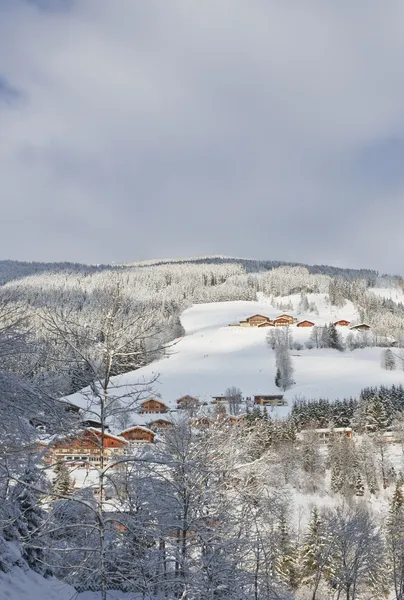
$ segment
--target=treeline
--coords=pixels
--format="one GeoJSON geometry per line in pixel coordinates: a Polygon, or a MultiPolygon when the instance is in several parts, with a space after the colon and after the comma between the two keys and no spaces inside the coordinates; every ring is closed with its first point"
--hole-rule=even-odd
{"type": "Polygon", "coordinates": [[[401,418],[404,413],[404,389],[402,385],[393,385],[391,386],[367,387],[362,390],[358,399],[352,398],[331,400],[327,399],[310,400],[306,399],[299,399],[294,401],[291,411],[291,416],[298,429],[312,427],[350,427],[360,430],[372,431],[385,429],[392,426],[396,418],[401,418]]]}

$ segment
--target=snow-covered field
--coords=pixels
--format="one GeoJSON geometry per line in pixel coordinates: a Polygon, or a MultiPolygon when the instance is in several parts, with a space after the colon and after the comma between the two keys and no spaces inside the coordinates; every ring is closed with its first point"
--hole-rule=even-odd
{"type": "MultiPolygon", "coordinates": [[[[210,402],[212,396],[223,394],[228,386],[238,386],[245,396],[280,393],[275,384],[275,359],[273,351],[265,343],[269,328],[228,327],[230,323],[235,323],[258,312],[272,318],[283,312],[287,312],[301,320],[307,318],[320,325],[339,319],[356,320],[357,316],[351,302],[341,309],[328,306],[326,295],[313,293],[307,297],[311,301],[315,301],[319,314],[308,313],[297,314],[299,295],[276,299],[277,303],[292,302],[295,311],[282,311],[271,305],[267,299],[261,298],[259,302],[238,301],[195,305],[184,312],[181,319],[187,334],[173,344],[166,357],[137,371],[115,378],[119,384],[133,384],[141,380],[148,381],[158,374],[154,389],[171,408],[175,408],[177,399],[186,394],[198,397],[201,401],[210,402]]],[[[321,397],[336,398],[355,396],[366,386],[385,384],[404,384],[404,374],[403,370],[387,371],[380,367],[381,348],[366,348],[353,351],[340,352],[331,349],[291,350],[296,384],[284,394],[290,406],[295,397],[317,398],[321,397]]],[[[309,339],[311,328],[290,327],[294,340],[303,343],[309,339]]],[[[81,406],[86,404],[82,395],[78,393],[69,397],[70,401],[81,406]]],[[[340,334],[345,337],[349,332],[349,328],[340,327],[340,334]]],[[[289,408],[285,407],[275,409],[281,417],[289,408]]]]}

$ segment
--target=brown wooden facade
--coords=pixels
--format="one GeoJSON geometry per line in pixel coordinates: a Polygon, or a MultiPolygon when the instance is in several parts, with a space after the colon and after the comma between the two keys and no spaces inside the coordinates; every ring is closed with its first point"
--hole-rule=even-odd
{"type": "Polygon", "coordinates": [[[297,327],[313,327],[315,324],[312,322],[308,320],[304,320],[298,323],[297,322],[297,327]]]}
{"type": "Polygon", "coordinates": [[[190,395],[185,395],[177,400],[177,407],[180,409],[194,409],[198,407],[199,407],[200,403],[198,399],[190,395]]]}
{"type": "Polygon", "coordinates": [[[148,422],[148,426],[152,429],[159,430],[163,430],[172,427],[173,423],[172,422],[165,419],[155,419],[155,420],[148,422]]]}
{"type": "Polygon", "coordinates": [[[274,327],[274,322],[272,321],[266,321],[268,322],[263,322],[258,325],[258,328],[270,327],[274,327]]]}
{"type": "Polygon", "coordinates": [[[142,403],[140,408],[140,412],[144,414],[163,413],[167,413],[168,409],[167,405],[163,402],[159,400],[155,399],[149,399],[142,403]]]}
{"type": "Polygon", "coordinates": [[[346,327],[350,325],[350,321],[344,320],[346,319],[342,319],[337,321],[333,324],[336,326],[341,326],[346,327]]]}
{"type": "Polygon", "coordinates": [[[155,432],[148,428],[140,426],[134,426],[129,428],[121,432],[120,436],[126,440],[130,442],[146,442],[153,443],[155,438],[155,432]]]}
{"type": "Polygon", "coordinates": [[[271,405],[285,406],[287,403],[284,399],[283,395],[255,395],[254,398],[254,403],[260,405],[260,406],[271,405]]]}
{"type": "Polygon", "coordinates": [[[288,321],[291,325],[297,322],[297,319],[294,317],[288,314],[284,313],[285,314],[278,315],[278,317],[276,317],[275,321],[280,320],[284,320],[288,321]]]}
{"type": "Polygon", "coordinates": [[[283,326],[289,326],[292,324],[289,320],[281,318],[278,318],[274,320],[274,324],[276,327],[283,326]]]}
{"type": "Polygon", "coordinates": [[[245,320],[249,323],[250,326],[258,326],[263,323],[270,321],[270,319],[266,316],[260,314],[256,314],[249,317],[245,320]]]}

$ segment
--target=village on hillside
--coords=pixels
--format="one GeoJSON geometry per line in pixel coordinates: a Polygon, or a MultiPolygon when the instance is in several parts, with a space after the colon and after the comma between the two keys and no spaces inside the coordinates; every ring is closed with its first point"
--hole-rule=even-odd
{"type": "MultiPolygon", "coordinates": [[[[295,325],[298,327],[313,327],[316,325],[313,321],[306,319],[299,321],[294,317],[286,313],[283,313],[273,319],[261,314],[255,314],[237,323],[232,323],[228,326],[239,327],[256,327],[260,328],[273,327],[287,327],[295,325]]],[[[343,319],[341,319],[334,322],[333,325],[339,327],[349,327],[349,329],[359,331],[369,331],[371,328],[367,323],[360,323],[350,327],[350,321],[343,319]]]]}

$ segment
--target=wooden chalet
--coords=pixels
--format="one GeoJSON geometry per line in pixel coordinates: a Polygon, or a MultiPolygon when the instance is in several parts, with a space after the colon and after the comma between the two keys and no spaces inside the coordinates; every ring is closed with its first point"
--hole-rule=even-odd
{"type": "Polygon", "coordinates": [[[316,324],[315,323],[308,320],[304,320],[300,322],[295,326],[299,327],[303,327],[301,328],[308,327],[312,327],[316,324]]]}
{"type": "Polygon", "coordinates": [[[163,402],[159,400],[155,399],[148,399],[141,403],[140,413],[145,414],[163,413],[167,413],[168,409],[167,405],[163,402]]]}
{"type": "Polygon", "coordinates": [[[275,406],[282,406],[287,405],[287,403],[284,399],[283,395],[255,395],[254,398],[254,404],[256,404],[262,406],[270,405],[275,406]]]}
{"type": "Polygon", "coordinates": [[[129,442],[144,443],[153,443],[156,435],[154,431],[146,427],[138,425],[134,425],[126,429],[120,433],[120,436],[129,442]]]}
{"type": "Polygon", "coordinates": [[[177,408],[180,409],[194,409],[199,407],[200,403],[198,399],[197,398],[190,395],[185,395],[177,400],[177,408]]]}
{"type": "Polygon", "coordinates": [[[228,396],[222,395],[218,396],[216,396],[212,397],[212,399],[211,403],[214,404],[219,404],[224,402],[228,402],[229,399],[228,396]]]}
{"type": "Polygon", "coordinates": [[[371,329],[371,328],[368,324],[364,323],[363,323],[350,327],[350,330],[363,331],[367,331],[371,329]]]}
{"type": "Polygon", "coordinates": [[[344,320],[346,319],[342,319],[335,322],[334,321],[334,326],[337,326],[346,327],[350,325],[350,321],[344,320]]]}
{"type": "Polygon", "coordinates": [[[160,418],[148,422],[147,424],[150,429],[155,430],[164,430],[170,427],[172,427],[173,423],[167,419],[161,418],[160,418]]]}
{"type": "Polygon", "coordinates": [[[292,324],[289,320],[282,318],[276,318],[274,321],[274,326],[277,327],[283,326],[287,327],[291,325],[292,324]]]}
{"type": "Polygon", "coordinates": [[[89,428],[83,431],[56,441],[49,447],[53,458],[57,461],[63,460],[68,462],[81,463],[99,463],[101,460],[101,449],[102,447],[104,458],[107,459],[113,455],[122,454],[127,444],[126,440],[106,432],[105,431],[103,436],[99,429],[89,428]]]}
{"type": "Polygon", "coordinates": [[[214,421],[214,420],[206,416],[202,416],[191,420],[191,425],[196,428],[199,429],[205,429],[212,425],[214,421]]]}
{"type": "Polygon", "coordinates": [[[284,320],[288,321],[290,325],[291,325],[297,322],[297,319],[294,317],[286,313],[284,313],[280,315],[279,314],[277,318],[276,316],[275,322],[279,320],[284,320]]]}
{"type": "Polygon", "coordinates": [[[254,327],[258,326],[263,323],[268,322],[271,320],[267,317],[263,315],[259,314],[256,314],[249,317],[245,321],[249,323],[249,325],[254,327]]]}
{"type": "Polygon", "coordinates": [[[268,320],[268,321],[260,323],[258,326],[258,328],[269,327],[273,327],[275,326],[273,321],[272,320],[268,320]]]}
{"type": "Polygon", "coordinates": [[[309,432],[313,432],[317,435],[318,439],[324,443],[329,443],[332,439],[344,437],[350,439],[353,437],[353,433],[352,428],[348,427],[339,427],[335,428],[320,428],[303,430],[301,433],[303,436],[309,432]]]}

